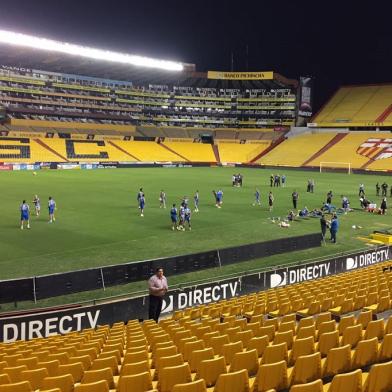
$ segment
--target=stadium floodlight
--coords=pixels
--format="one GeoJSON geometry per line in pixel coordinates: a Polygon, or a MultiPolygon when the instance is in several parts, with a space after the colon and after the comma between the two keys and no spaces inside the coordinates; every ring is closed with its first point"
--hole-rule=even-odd
{"type": "Polygon", "coordinates": [[[157,59],[135,55],[121,53],[77,45],[69,43],[52,40],[4,30],[0,30],[0,42],[7,44],[27,47],[42,50],[58,52],[73,55],[95,59],[121,63],[126,64],[145,67],[162,69],[172,71],[183,71],[183,63],[157,59]]]}

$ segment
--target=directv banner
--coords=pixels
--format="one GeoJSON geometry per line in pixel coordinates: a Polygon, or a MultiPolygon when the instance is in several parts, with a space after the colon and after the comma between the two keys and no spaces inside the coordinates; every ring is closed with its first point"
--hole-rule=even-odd
{"type": "Polygon", "coordinates": [[[208,71],[207,78],[210,79],[214,79],[237,80],[273,80],[275,74],[271,71],[251,72],[228,72],[212,71],[208,71]]]}
{"type": "Polygon", "coordinates": [[[235,278],[237,279],[226,280],[218,282],[213,282],[208,284],[185,288],[181,290],[176,290],[166,295],[163,301],[162,314],[166,313],[170,313],[176,310],[184,309],[188,307],[207,304],[209,303],[232,298],[244,293],[241,289],[241,278],[235,278]]]}
{"type": "Polygon", "coordinates": [[[19,340],[28,340],[36,338],[48,337],[59,334],[64,334],[88,328],[94,328],[100,325],[112,324],[117,321],[127,321],[135,318],[135,314],[143,318],[147,318],[147,304],[145,296],[136,298],[99,305],[82,307],[70,310],[47,312],[20,316],[0,318],[0,342],[10,343],[19,340]]]}
{"type": "Polygon", "coordinates": [[[353,270],[369,266],[387,261],[392,258],[390,246],[384,246],[378,248],[355,253],[333,259],[285,268],[278,269],[273,271],[269,271],[265,273],[266,278],[265,289],[279,287],[299,283],[353,270]]]}

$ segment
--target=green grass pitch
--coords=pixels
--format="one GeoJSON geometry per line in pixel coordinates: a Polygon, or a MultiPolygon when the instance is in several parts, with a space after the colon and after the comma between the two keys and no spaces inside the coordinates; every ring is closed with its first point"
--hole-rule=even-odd
{"type": "MultiPolygon", "coordinates": [[[[359,208],[358,186],[363,181],[368,198],[380,204],[381,197],[375,197],[375,182],[389,181],[384,176],[310,172],[289,170],[278,170],[287,175],[287,188],[272,188],[275,199],[274,211],[268,212],[267,199],[271,170],[228,168],[140,168],[96,170],[40,171],[35,176],[29,171],[14,172],[0,172],[1,195],[0,214],[0,279],[4,279],[45,274],[166,256],[183,254],[280,238],[319,231],[319,219],[311,219],[294,222],[288,230],[271,223],[270,217],[285,217],[291,207],[291,193],[295,188],[299,193],[299,207],[319,208],[328,190],[332,190],[334,194],[333,204],[341,206],[340,195],[348,195],[352,207],[359,208]],[[200,193],[200,212],[192,214],[192,231],[180,232],[171,230],[169,211],[172,203],[180,203],[183,196],[188,196],[193,208],[193,194],[197,189],[200,193]],[[19,230],[19,205],[25,198],[33,211],[33,194],[38,194],[41,200],[42,209],[40,217],[31,216],[31,230],[19,230]],[[57,201],[56,223],[48,224],[47,201],[50,195],[57,201]],[[140,217],[136,199],[139,187],[144,189],[146,200],[145,217],[140,217]],[[217,209],[214,205],[212,190],[220,188],[224,191],[223,208],[217,209]],[[244,176],[244,188],[232,188],[231,175],[239,170],[244,176]],[[158,199],[161,188],[167,193],[168,205],[166,210],[160,209],[158,199]],[[261,190],[262,206],[252,206],[256,186],[261,190]],[[314,194],[306,193],[307,178],[314,178],[316,186],[314,194]]],[[[338,245],[328,244],[320,248],[232,265],[222,269],[219,273],[239,272],[272,264],[279,264],[321,256],[366,246],[357,237],[366,235],[375,230],[392,228],[390,215],[380,216],[358,211],[340,217],[340,230],[338,234],[338,245]],[[363,229],[353,230],[351,225],[362,225],[363,229]]],[[[173,278],[171,282],[213,276],[213,271],[198,271],[191,275],[173,278]]]]}

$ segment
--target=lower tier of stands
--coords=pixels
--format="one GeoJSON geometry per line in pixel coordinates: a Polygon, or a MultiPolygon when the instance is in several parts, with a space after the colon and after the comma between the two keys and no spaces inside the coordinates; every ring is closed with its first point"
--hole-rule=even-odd
{"type": "Polygon", "coordinates": [[[155,390],[162,392],[249,392],[286,391],[375,392],[392,390],[392,317],[387,318],[391,308],[392,276],[383,272],[383,267],[391,265],[391,261],[351,272],[273,289],[174,312],[171,318],[158,322],[133,320],[67,334],[0,345],[0,391],[33,391],[90,392],[126,391],[145,392],[155,390]]]}

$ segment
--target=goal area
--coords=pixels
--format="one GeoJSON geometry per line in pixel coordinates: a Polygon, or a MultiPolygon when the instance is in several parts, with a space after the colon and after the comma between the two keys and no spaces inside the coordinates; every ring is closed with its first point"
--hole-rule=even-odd
{"type": "Polygon", "coordinates": [[[325,172],[331,172],[336,171],[343,172],[347,172],[347,174],[352,174],[351,163],[347,162],[320,162],[320,173],[325,172]]]}

